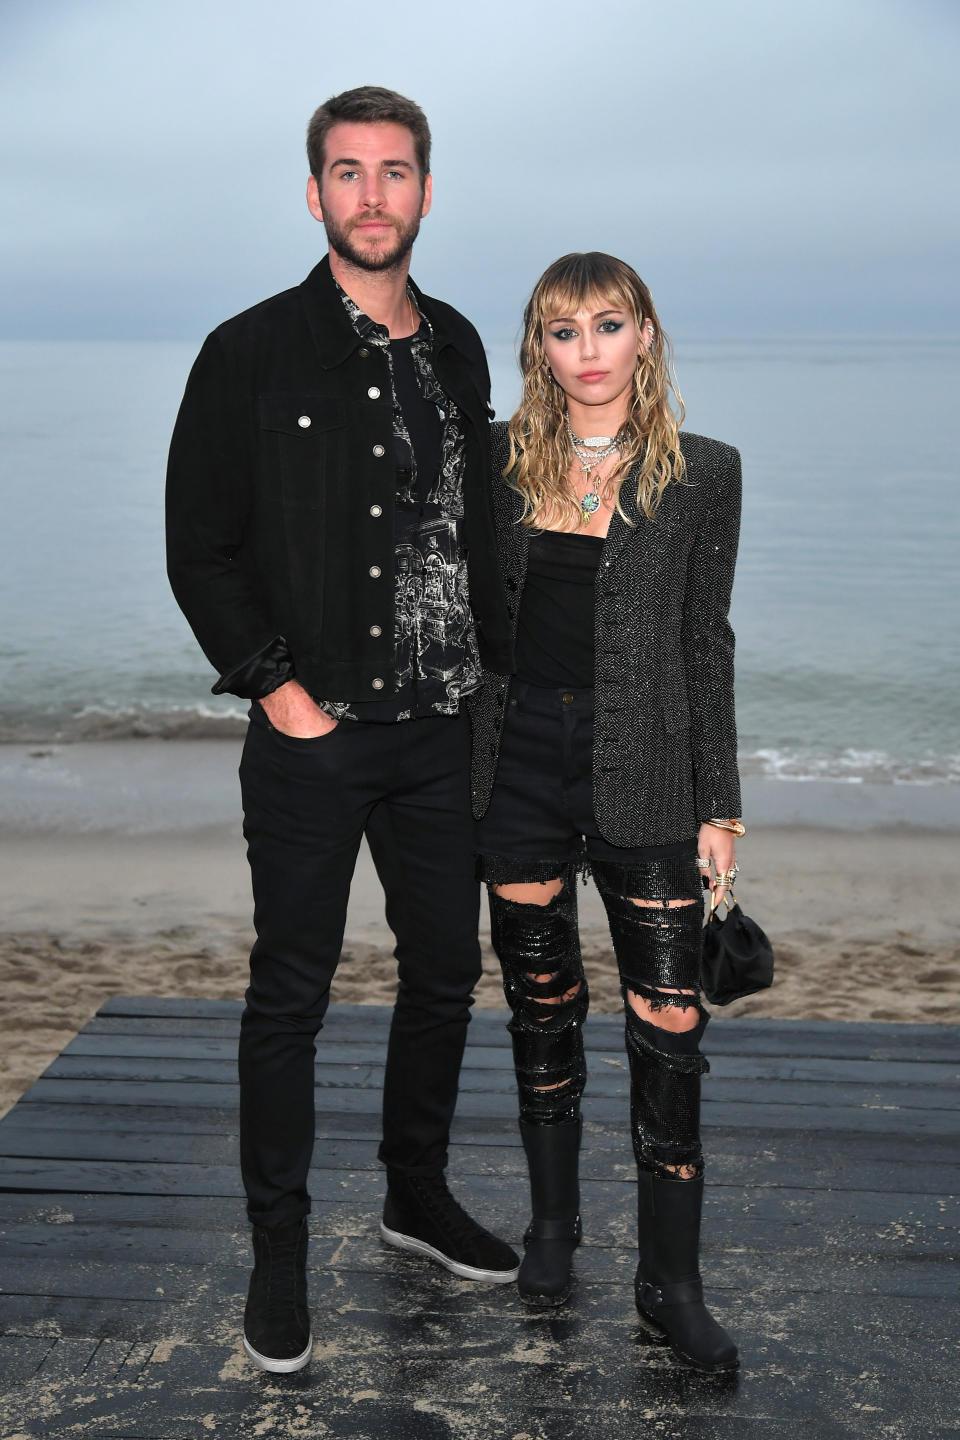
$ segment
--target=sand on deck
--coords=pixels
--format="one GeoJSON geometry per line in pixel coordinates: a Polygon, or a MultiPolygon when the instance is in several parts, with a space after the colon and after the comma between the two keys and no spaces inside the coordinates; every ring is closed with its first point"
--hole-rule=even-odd
{"type": "MultiPolygon", "coordinates": [[[[133,742],[65,747],[0,746],[0,869],[4,907],[0,927],[0,1114],[8,1108],[109,996],[120,993],[235,998],[243,994],[252,929],[249,879],[239,827],[235,775],[237,748],[232,742],[133,742]]],[[[953,907],[956,835],[947,828],[957,790],[925,797],[892,787],[844,787],[840,800],[788,782],[769,782],[754,791],[746,813],[760,816],[739,848],[741,904],[762,923],[777,949],[777,977],[773,990],[714,1012],[719,1017],[741,1015],[819,1019],[960,1022],[960,936],[953,907]],[[898,803],[909,825],[894,822],[898,803]]],[[[334,1001],[390,1004],[395,993],[395,965],[376,875],[365,849],[358,864],[334,1001]]],[[[603,909],[592,885],[579,889],[583,949],[594,1009],[619,1010],[619,990],[603,909]]],[[[503,998],[483,912],[484,972],[477,994],[478,1006],[501,1007],[503,998]]]]}

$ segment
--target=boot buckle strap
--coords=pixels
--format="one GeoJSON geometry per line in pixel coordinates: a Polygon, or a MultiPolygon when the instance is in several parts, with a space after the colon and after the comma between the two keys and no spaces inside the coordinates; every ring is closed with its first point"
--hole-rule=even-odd
{"type": "Polygon", "coordinates": [[[669,1305],[702,1302],[703,1294],[702,1282],[698,1277],[696,1280],[655,1285],[646,1281],[640,1282],[637,1288],[637,1301],[646,1310],[654,1309],[662,1305],[669,1305]]]}
{"type": "Polygon", "coordinates": [[[524,1245],[533,1240],[580,1240],[582,1233],[581,1217],[578,1213],[573,1219],[553,1220],[535,1218],[531,1220],[524,1235],[524,1245]]]}

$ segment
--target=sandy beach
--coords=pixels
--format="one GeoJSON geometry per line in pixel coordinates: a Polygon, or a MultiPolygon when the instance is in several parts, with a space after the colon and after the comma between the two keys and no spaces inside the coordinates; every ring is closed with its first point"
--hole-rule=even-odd
{"type": "MultiPolygon", "coordinates": [[[[228,998],[242,996],[251,937],[249,880],[240,830],[236,770],[240,747],[235,741],[131,741],[63,746],[0,746],[0,1113],[7,1110],[107,997],[118,993],[228,998]]],[[[957,787],[880,786],[754,781],[744,787],[750,833],[741,843],[739,900],[769,933],[777,953],[777,978],[773,990],[714,1012],[718,1019],[739,1015],[819,1019],[960,1022],[960,932],[954,911],[957,787]]],[[[395,986],[392,939],[383,919],[381,894],[369,855],[361,852],[333,999],[358,1003],[391,1003],[395,986]]],[[[618,1010],[619,992],[604,913],[592,885],[579,889],[585,960],[594,1008],[618,1010]]],[[[499,1009],[504,1003],[483,914],[484,972],[476,1004],[499,1009]]]]}

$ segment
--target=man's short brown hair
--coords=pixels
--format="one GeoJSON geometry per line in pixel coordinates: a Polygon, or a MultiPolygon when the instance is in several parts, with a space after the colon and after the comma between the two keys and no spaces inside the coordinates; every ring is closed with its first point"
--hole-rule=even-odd
{"type": "Polygon", "coordinates": [[[431,136],[426,116],[416,103],[394,91],[379,86],[362,86],[331,97],[315,111],[308,125],[306,145],[311,173],[320,184],[325,160],[325,138],[331,127],[339,122],[392,123],[402,125],[412,133],[422,181],[430,173],[431,136]]]}

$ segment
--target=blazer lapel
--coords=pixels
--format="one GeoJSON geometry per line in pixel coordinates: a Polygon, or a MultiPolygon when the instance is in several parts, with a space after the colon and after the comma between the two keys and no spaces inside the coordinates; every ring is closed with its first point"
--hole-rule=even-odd
{"type": "Polygon", "coordinates": [[[650,522],[637,503],[635,471],[631,471],[622,484],[620,494],[620,505],[631,523],[627,523],[618,511],[614,510],[602,552],[602,568],[611,568],[627,548],[646,543],[650,522]]]}

